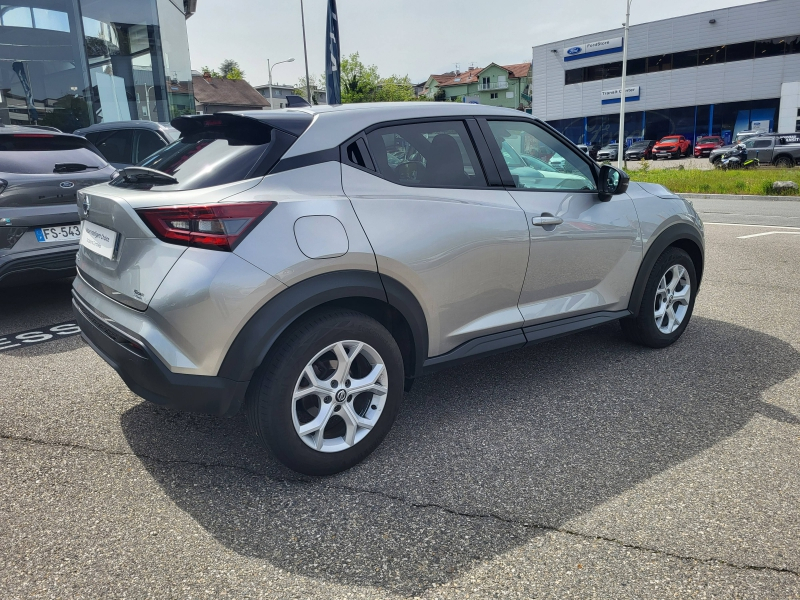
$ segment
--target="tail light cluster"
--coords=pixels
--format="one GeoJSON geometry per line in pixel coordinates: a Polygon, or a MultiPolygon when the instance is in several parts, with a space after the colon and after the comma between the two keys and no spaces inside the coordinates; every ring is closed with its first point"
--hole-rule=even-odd
{"type": "Polygon", "coordinates": [[[142,209],[136,211],[157,237],[165,242],[224,251],[232,251],[248,232],[276,206],[277,202],[251,202],[247,203],[218,204],[195,206],[178,206],[142,209]]]}

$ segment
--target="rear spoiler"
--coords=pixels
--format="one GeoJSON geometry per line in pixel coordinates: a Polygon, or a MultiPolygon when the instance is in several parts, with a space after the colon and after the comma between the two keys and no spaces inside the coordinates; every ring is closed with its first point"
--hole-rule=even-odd
{"type": "Polygon", "coordinates": [[[257,127],[262,126],[281,130],[295,137],[302,135],[311,123],[314,114],[300,110],[290,111],[266,111],[225,112],[207,115],[180,116],[171,121],[171,125],[184,136],[213,128],[226,127],[257,127]]]}

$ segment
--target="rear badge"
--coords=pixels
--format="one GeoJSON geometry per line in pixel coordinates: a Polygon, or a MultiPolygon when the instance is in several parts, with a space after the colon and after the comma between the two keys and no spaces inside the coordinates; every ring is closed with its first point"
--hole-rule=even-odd
{"type": "Polygon", "coordinates": [[[69,189],[73,188],[75,184],[73,182],[69,181],[65,181],[60,183],[60,187],[65,189],[69,189]]]}

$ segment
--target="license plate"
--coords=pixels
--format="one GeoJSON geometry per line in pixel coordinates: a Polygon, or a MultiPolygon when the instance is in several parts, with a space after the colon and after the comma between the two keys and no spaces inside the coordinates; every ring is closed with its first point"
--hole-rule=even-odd
{"type": "Polygon", "coordinates": [[[38,241],[43,243],[52,242],[60,242],[78,240],[82,233],[79,224],[40,228],[35,229],[35,234],[38,241]]]}
{"type": "Polygon", "coordinates": [[[109,259],[113,258],[118,233],[111,230],[88,221],[84,221],[80,238],[80,245],[93,252],[109,259]]]}

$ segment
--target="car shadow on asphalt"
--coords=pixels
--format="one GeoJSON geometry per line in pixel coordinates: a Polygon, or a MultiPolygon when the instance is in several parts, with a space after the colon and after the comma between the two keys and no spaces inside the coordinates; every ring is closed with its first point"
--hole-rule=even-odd
{"type": "Polygon", "coordinates": [[[524,350],[447,370],[419,380],[409,394],[392,432],[373,455],[352,470],[330,478],[306,478],[287,471],[262,451],[241,417],[224,420],[177,413],[143,403],[124,413],[120,423],[131,448],[171,500],[229,549],[246,556],[263,559],[288,572],[344,584],[376,586],[406,594],[418,594],[435,584],[443,583],[481,562],[519,546],[730,437],[757,415],[799,425],[798,417],[761,399],[763,392],[793,376],[800,368],[800,355],[791,345],[774,337],[724,322],[696,317],[681,340],[670,348],[656,351],[626,344],[614,324],[524,350]]]}

